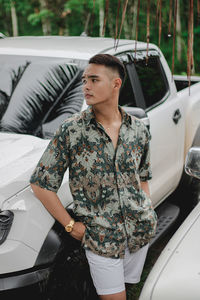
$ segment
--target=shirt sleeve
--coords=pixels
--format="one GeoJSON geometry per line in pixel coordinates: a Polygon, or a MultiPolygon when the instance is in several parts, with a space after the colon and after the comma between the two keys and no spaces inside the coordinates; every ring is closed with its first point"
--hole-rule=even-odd
{"type": "Polygon", "coordinates": [[[68,166],[69,160],[68,150],[69,140],[69,136],[66,131],[64,126],[62,124],[48,145],[37,165],[30,179],[30,183],[32,183],[50,191],[57,192],[61,184],[66,170],[68,166]]]}
{"type": "Polygon", "coordinates": [[[152,172],[150,162],[150,141],[151,137],[149,132],[145,125],[144,126],[144,132],[143,130],[144,138],[144,145],[143,152],[140,164],[139,169],[140,180],[142,181],[146,181],[152,179],[152,172]]]}

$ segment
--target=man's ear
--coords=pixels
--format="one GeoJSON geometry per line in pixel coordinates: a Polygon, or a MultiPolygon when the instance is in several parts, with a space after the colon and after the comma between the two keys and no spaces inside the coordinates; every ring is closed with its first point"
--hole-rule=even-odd
{"type": "Polygon", "coordinates": [[[120,89],[122,84],[122,80],[119,78],[115,78],[114,81],[114,88],[120,89]]]}

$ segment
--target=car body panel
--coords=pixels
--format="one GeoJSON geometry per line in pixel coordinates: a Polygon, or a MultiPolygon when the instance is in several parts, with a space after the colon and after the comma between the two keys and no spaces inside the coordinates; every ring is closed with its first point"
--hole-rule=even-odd
{"type": "MultiPolygon", "coordinates": [[[[47,37],[21,37],[1,39],[0,42],[1,54],[13,54],[13,41],[15,44],[15,55],[27,55],[53,57],[63,57],[87,60],[93,55],[101,52],[105,52],[114,51],[114,39],[110,38],[104,38],[82,37],[59,37],[57,36],[51,37],[45,36],[47,37]],[[52,40],[54,44],[52,48],[52,40]]],[[[134,44],[132,40],[125,40],[121,39],[119,42],[117,51],[119,52],[119,48],[122,52],[128,46],[129,50],[132,44],[134,49],[134,44]]],[[[137,44],[137,49],[145,49],[145,43],[139,42],[137,44]]]]}
{"type": "Polygon", "coordinates": [[[39,159],[44,151],[44,150],[49,142],[48,140],[41,139],[30,135],[26,135],[9,133],[0,132],[0,174],[1,181],[0,188],[0,209],[4,200],[8,199],[29,185],[29,180],[35,164],[39,159]]]}
{"type": "Polygon", "coordinates": [[[146,281],[141,294],[139,300],[180,300],[186,300],[190,299],[195,300],[199,300],[200,290],[200,217],[200,202],[193,210],[173,236],[161,254],[149,275],[146,281]]]}
{"type": "Polygon", "coordinates": [[[29,268],[33,266],[38,255],[38,252],[26,245],[21,242],[14,240],[8,240],[10,239],[6,240],[4,244],[0,246],[1,266],[1,274],[13,273],[14,272],[24,270],[29,268]],[[20,254],[23,253],[23,256],[20,254]]]}

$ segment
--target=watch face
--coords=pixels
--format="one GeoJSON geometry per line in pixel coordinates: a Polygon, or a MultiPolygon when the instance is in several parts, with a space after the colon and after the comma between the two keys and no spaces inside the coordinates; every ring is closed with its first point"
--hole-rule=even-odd
{"type": "Polygon", "coordinates": [[[66,231],[69,232],[73,231],[72,230],[72,228],[73,227],[70,226],[66,227],[66,231]]]}
{"type": "Polygon", "coordinates": [[[65,226],[65,230],[68,232],[71,232],[73,230],[73,226],[75,222],[73,219],[72,219],[69,224],[65,226]]]}

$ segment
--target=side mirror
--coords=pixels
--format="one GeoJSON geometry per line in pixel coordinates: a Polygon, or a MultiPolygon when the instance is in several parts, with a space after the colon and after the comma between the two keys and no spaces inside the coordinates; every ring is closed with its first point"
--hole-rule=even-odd
{"type": "Polygon", "coordinates": [[[150,122],[147,114],[144,109],[137,107],[133,107],[123,106],[123,109],[128,113],[131,115],[132,115],[142,120],[148,129],[150,129],[150,122]]]}
{"type": "Polygon", "coordinates": [[[187,154],[185,162],[185,172],[189,175],[194,177],[200,179],[200,147],[193,147],[191,148],[190,148],[187,154]]]}

